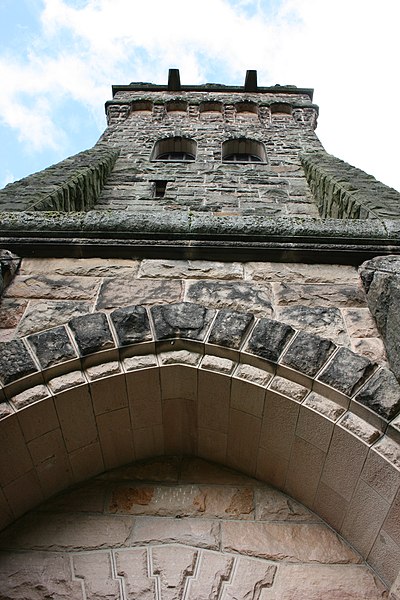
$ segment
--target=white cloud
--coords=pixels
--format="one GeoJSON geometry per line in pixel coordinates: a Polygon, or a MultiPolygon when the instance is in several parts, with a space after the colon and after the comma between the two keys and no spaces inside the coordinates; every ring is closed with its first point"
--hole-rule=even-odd
{"type": "Polygon", "coordinates": [[[94,115],[100,128],[103,123],[103,103],[109,96],[110,84],[140,81],[166,82],[168,67],[180,67],[182,82],[197,83],[219,79],[221,83],[242,83],[247,68],[258,68],[260,84],[288,83],[316,88],[316,101],[321,104],[320,135],[328,150],[370,171],[400,188],[400,175],[396,175],[393,155],[400,131],[394,116],[394,103],[400,91],[396,62],[400,51],[396,28],[398,20],[398,0],[381,0],[379,6],[373,0],[257,0],[204,0],[196,6],[195,17],[187,0],[155,0],[145,3],[128,0],[92,0],[76,3],[66,0],[45,0],[41,17],[42,31],[35,39],[25,64],[0,55],[0,78],[7,84],[0,100],[0,116],[9,126],[18,130],[20,138],[36,148],[57,146],[66,139],[57,122],[57,108],[69,100],[81,103],[94,115]]]}

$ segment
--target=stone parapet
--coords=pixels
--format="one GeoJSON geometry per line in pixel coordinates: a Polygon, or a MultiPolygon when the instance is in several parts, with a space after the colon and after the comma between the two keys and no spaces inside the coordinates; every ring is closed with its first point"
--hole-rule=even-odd
{"type": "Polygon", "coordinates": [[[400,193],[378,181],[372,176],[321,150],[307,152],[300,155],[307,179],[317,204],[321,217],[326,218],[357,219],[398,219],[400,215],[399,207],[400,203],[400,193]]]}
{"type": "Polygon", "coordinates": [[[68,158],[57,164],[14,183],[8,184],[4,189],[0,190],[0,211],[81,211],[93,208],[108,176],[112,170],[118,155],[118,150],[108,148],[103,145],[97,145],[90,149],[68,158]]]}

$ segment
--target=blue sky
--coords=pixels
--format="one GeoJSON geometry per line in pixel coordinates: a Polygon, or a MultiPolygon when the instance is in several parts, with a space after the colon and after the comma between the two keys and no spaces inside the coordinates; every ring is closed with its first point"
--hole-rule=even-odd
{"type": "Polygon", "coordinates": [[[399,150],[400,128],[397,105],[400,89],[398,73],[400,0],[281,0],[154,0],[144,3],[140,0],[0,0],[0,187],[93,145],[105,127],[104,102],[111,97],[111,85],[137,81],[166,82],[168,67],[180,68],[183,83],[218,82],[228,84],[243,84],[246,69],[258,69],[259,85],[292,84],[316,89],[314,99],[320,107],[318,134],[327,151],[369,172],[385,183],[400,190],[399,150]]]}

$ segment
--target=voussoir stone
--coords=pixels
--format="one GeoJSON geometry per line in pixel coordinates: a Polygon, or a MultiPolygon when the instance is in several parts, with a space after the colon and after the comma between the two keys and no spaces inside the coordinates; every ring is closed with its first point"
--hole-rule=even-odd
{"type": "Polygon", "coordinates": [[[46,368],[59,363],[64,362],[77,356],[76,352],[73,347],[70,340],[65,327],[59,327],[37,334],[33,335],[28,338],[29,343],[33,346],[36,355],[42,368],[46,368]]]}
{"type": "Polygon", "coordinates": [[[254,318],[252,314],[224,310],[220,310],[213,324],[209,339],[210,343],[226,346],[237,349],[240,347],[243,338],[254,318]]]}
{"type": "Polygon", "coordinates": [[[114,310],[111,314],[111,319],[115,328],[120,346],[146,341],[151,339],[150,325],[146,309],[142,306],[133,305],[135,306],[124,307],[114,310]]]}
{"type": "Polygon", "coordinates": [[[35,372],[37,368],[24,343],[20,340],[10,340],[12,341],[0,343],[0,382],[3,384],[8,384],[22,377],[26,376],[35,372]]]}
{"type": "Polygon", "coordinates": [[[383,368],[374,374],[368,382],[355,397],[355,400],[365,405],[386,419],[391,419],[395,417],[400,410],[400,387],[393,373],[389,369],[383,368]]]}
{"type": "Polygon", "coordinates": [[[292,327],[281,322],[265,318],[262,318],[256,325],[252,333],[247,346],[249,351],[268,360],[277,362],[284,348],[295,332],[292,327]]]}
{"type": "Polygon", "coordinates": [[[158,305],[151,308],[151,313],[153,320],[156,335],[156,339],[160,340],[175,337],[203,340],[205,336],[207,328],[216,311],[208,309],[201,305],[190,303],[179,303],[171,305],[158,305]]]}
{"type": "Polygon", "coordinates": [[[74,334],[76,342],[82,356],[112,347],[114,344],[111,332],[108,323],[106,315],[102,313],[94,313],[71,319],[68,323],[74,334]]]}
{"type": "Polygon", "coordinates": [[[340,391],[350,396],[354,393],[354,391],[368,376],[371,372],[374,366],[369,360],[356,354],[347,348],[340,348],[324,370],[323,370],[318,379],[340,391]]]}
{"type": "Polygon", "coordinates": [[[292,342],[282,358],[282,363],[294,369],[304,373],[312,377],[315,376],[320,369],[327,360],[334,350],[336,346],[331,341],[301,330],[292,342]]]}

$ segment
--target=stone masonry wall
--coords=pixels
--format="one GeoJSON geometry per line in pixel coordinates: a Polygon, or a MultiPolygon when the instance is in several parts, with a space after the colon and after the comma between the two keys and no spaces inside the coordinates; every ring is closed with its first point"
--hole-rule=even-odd
{"type": "Polygon", "coordinates": [[[0,340],[5,341],[26,335],[67,322],[71,318],[96,311],[108,312],[117,307],[138,304],[149,306],[183,301],[199,303],[208,307],[253,312],[256,316],[273,318],[332,340],[382,364],[386,361],[383,344],[367,305],[365,296],[355,267],[339,265],[316,265],[280,263],[252,263],[200,261],[97,259],[23,259],[19,273],[0,301],[0,340]]]}
{"type": "Polygon", "coordinates": [[[113,102],[108,103],[108,128],[100,140],[121,149],[121,153],[99,199],[97,208],[137,211],[162,210],[184,210],[228,214],[278,216],[296,215],[319,216],[306,180],[299,156],[301,150],[321,149],[321,145],[314,132],[317,113],[308,96],[286,94],[219,94],[215,92],[187,93],[156,92],[145,94],[133,91],[117,93],[113,102]],[[267,160],[262,163],[223,163],[221,159],[222,143],[227,140],[242,137],[260,142],[265,146],[267,160]],[[175,136],[189,137],[197,142],[196,161],[165,162],[152,160],[152,151],[157,140],[175,136]],[[165,197],[154,198],[154,181],[167,181],[165,197]],[[291,110],[291,114],[271,112],[271,105],[282,102],[291,110]]]}
{"type": "Polygon", "coordinates": [[[316,600],[326,598],[377,600],[386,597],[384,586],[358,555],[316,515],[288,496],[259,481],[200,459],[169,457],[144,461],[113,470],[52,499],[39,507],[0,535],[0,594],[10,600],[38,598],[33,590],[40,589],[42,596],[81,600],[85,598],[117,600],[195,600],[210,598],[216,600],[277,599],[316,600]]]}

